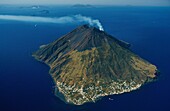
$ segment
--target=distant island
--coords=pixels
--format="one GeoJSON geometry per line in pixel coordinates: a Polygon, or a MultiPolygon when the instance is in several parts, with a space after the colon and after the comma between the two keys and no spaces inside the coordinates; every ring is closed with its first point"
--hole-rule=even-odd
{"type": "Polygon", "coordinates": [[[130,44],[119,40],[103,31],[98,30],[97,28],[85,25],[79,27],[67,34],[53,42],[46,45],[43,45],[40,49],[33,53],[33,57],[39,61],[43,62],[49,66],[50,70],[49,72],[53,79],[55,84],[55,95],[67,103],[77,105],[81,105],[88,102],[96,102],[100,98],[106,96],[115,94],[119,94],[132,91],[137,89],[146,83],[153,81],[157,76],[157,67],[132,52],[129,48],[130,44]]]}
{"type": "Polygon", "coordinates": [[[76,4],[71,7],[75,8],[95,8],[95,6],[88,4],[76,4]]]}
{"type": "Polygon", "coordinates": [[[38,5],[34,5],[30,7],[33,9],[39,9],[41,7],[38,5]]]}

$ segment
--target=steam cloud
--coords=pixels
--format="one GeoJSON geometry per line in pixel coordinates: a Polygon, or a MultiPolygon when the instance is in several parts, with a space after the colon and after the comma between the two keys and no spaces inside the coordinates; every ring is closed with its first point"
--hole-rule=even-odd
{"type": "Polygon", "coordinates": [[[7,20],[21,21],[28,22],[47,23],[65,24],[66,23],[87,23],[92,26],[96,26],[100,29],[98,30],[104,31],[104,30],[99,20],[95,19],[93,19],[90,17],[88,17],[80,15],[67,16],[59,17],[41,17],[29,16],[11,15],[0,15],[0,19],[7,20]]]}

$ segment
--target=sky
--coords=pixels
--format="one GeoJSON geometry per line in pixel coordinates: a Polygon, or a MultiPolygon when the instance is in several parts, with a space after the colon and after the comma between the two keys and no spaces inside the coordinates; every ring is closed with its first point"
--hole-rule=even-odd
{"type": "Polygon", "coordinates": [[[55,5],[63,4],[85,4],[106,5],[136,5],[134,6],[138,5],[151,6],[170,6],[170,0],[0,0],[0,4],[49,4],[47,5],[52,4],[57,4],[55,5]]]}

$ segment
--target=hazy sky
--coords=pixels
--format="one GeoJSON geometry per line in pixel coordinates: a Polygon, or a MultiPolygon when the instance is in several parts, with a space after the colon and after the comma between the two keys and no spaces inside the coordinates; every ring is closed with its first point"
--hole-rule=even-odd
{"type": "Polygon", "coordinates": [[[107,5],[151,5],[156,6],[154,5],[159,6],[170,6],[170,0],[0,0],[0,4],[92,4],[107,5]]]}

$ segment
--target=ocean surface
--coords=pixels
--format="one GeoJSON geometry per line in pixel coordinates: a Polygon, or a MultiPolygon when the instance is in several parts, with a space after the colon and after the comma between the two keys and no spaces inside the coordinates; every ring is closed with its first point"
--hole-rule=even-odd
{"type": "Polygon", "coordinates": [[[12,6],[0,5],[0,15],[26,15],[33,16],[54,17],[58,17],[79,14],[91,17],[95,19],[99,19],[103,26],[106,32],[119,39],[123,40],[132,44],[131,50],[157,66],[161,73],[157,81],[146,85],[135,91],[118,95],[107,96],[95,103],[90,103],[80,106],[68,105],[53,95],[54,85],[52,79],[48,73],[49,67],[44,64],[37,61],[30,55],[39,48],[38,46],[49,43],[55,40],[59,37],[71,31],[79,25],[82,24],[61,24],[26,22],[4,20],[0,20],[0,111],[170,111],[170,38],[170,7],[146,7],[124,6],[98,6],[91,8],[74,8],[70,6],[40,6],[40,8],[33,8],[30,6],[12,6]],[[109,100],[110,97],[114,100],[109,100]],[[50,12],[44,11],[42,10],[47,10],[50,12]]]}

